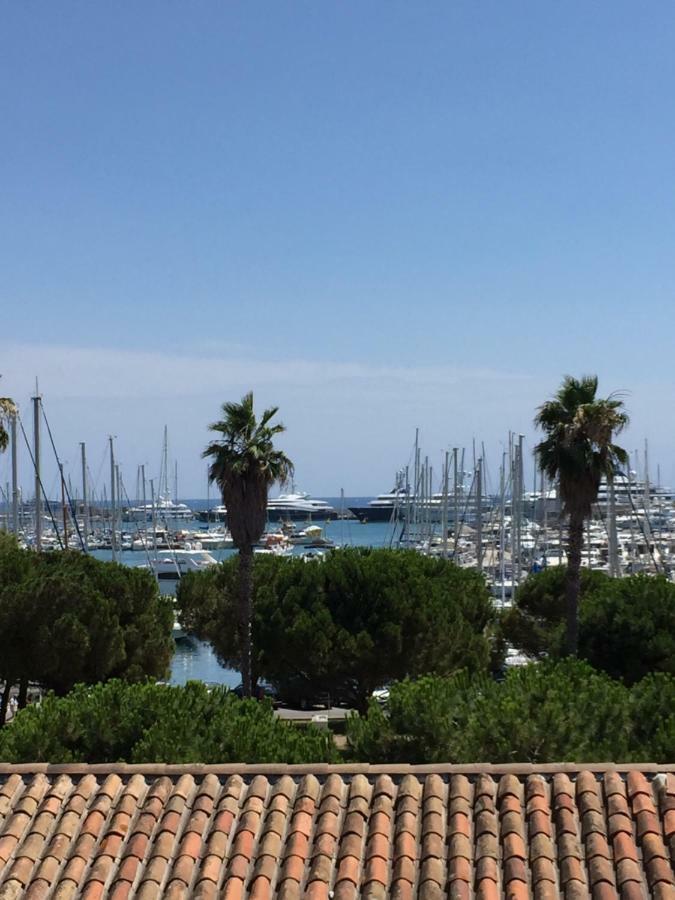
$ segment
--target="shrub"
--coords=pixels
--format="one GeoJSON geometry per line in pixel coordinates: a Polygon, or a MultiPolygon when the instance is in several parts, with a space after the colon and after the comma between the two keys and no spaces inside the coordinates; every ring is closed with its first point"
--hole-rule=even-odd
{"type": "Polygon", "coordinates": [[[183,687],[154,684],[128,684],[117,680],[93,686],[79,685],[65,697],[48,696],[38,705],[26,707],[0,734],[0,760],[11,762],[101,762],[124,761],[135,763],[157,762],[174,763],[280,762],[295,763],[333,760],[336,754],[330,735],[311,727],[301,728],[278,720],[270,705],[252,700],[241,700],[224,688],[208,689],[201,683],[193,682],[183,687]]]}
{"type": "Polygon", "coordinates": [[[560,662],[535,663],[510,671],[502,683],[463,674],[446,677],[403,681],[392,686],[386,712],[372,702],[366,717],[353,716],[348,720],[347,733],[352,757],[373,762],[433,763],[438,762],[518,762],[671,761],[675,750],[675,679],[667,675],[650,676],[631,689],[580,661],[570,659],[560,662]]]}

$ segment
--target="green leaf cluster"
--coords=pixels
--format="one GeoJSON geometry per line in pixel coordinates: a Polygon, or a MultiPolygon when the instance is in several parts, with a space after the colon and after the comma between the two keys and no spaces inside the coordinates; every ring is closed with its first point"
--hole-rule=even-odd
{"type": "Polygon", "coordinates": [[[392,686],[386,711],[373,702],[366,717],[353,716],[348,720],[347,731],[352,757],[373,762],[435,763],[514,762],[546,763],[551,762],[633,761],[670,762],[675,752],[675,678],[663,674],[650,676],[630,689],[581,661],[569,659],[559,662],[535,663],[510,671],[503,682],[462,674],[441,678],[408,679],[392,686]]]}
{"type": "MultiPolygon", "coordinates": [[[[665,672],[675,675],[675,585],[664,576],[652,576],[641,574],[615,579],[600,572],[582,569],[579,634],[579,657],[589,662],[593,667],[631,685],[652,672],[665,672]]],[[[500,628],[505,639],[535,659],[560,658],[564,655],[565,605],[565,567],[552,567],[529,577],[519,590],[513,607],[504,613],[500,628]]]]}
{"type": "MultiPolygon", "coordinates": [[[[372,690],[392,680],[429,673],[448,674],[463,669],[474,672],[486,672],[491,664],[493,609],[483,578],[475,572],[410,551],[351,548],[333,552],[322,561],[268,557],[257,557],[253,568],[253,668],[255,675],[276,682],[299,676],[334,693],[350,691],[349,701],[364,710],[372,690]]],[[[177,600],[183,625],[203,639],[209,641],[224,664],[237,668],[241,651],[237,629],[237,579],[236,558],[206,572],[188,576],[180,581],[177,600]]]]}
{"type": "Polygon", "coordinates": [[[240,700],[225,688],[208,689],[201,683],[193,682],[183,687],[146,683],[129,684],[116,679],[95,686],[79,685],[64,698],[50,694],[40,704],[25,708],[0,734],[0,760],[10,762],[69,762],[192,763],[269,762],[303,763],[335,760],[336,752],[330,735],[311,726],[299,728],[276,718],[270,705],[250,700],[240,700]]]}
{"type": "Polygon", "coordinates": [[[59,693],[65,693],[79,682],[94,683],[114,677],[136,680],[166,675],[173,651],[173,612],[171,600],[160,595],[150,571],[100,561],[80,553],[38,553],[19,549],[10,538],[0,540],[0,678],[9,684],[37,682],[59,693]]]}

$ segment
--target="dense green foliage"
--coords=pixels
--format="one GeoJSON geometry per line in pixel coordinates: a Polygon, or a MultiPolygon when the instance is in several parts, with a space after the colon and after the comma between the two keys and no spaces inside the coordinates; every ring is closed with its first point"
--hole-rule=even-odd
{"type": "MultiPolygon", "coordinates": [[[[411,551],[359,549],[337,550],[321,562],[266,556],[256,558],[253,570],[253,670],[255,675],[277,683],[299,675],[341,697],[347,689],[349,702],[364,710],[372,690],[391,680],[430,673],[447,674],[463,669],[486,672],[490,664],[492,605],[483,580],[476,572],[458,568],[448,561],[426,557],[411,551]]],[[[183,624],[200,637],[211,642],[220,660],[228,666],[237,666],[240,652],[236,623],[237,586],[236,559],[204,572],[182,578],[177,598],[183,624]]]]}
{"type": "Polygon", "coordinates": [[[29,680],[64,694],[79,682],[95,683],[109,678],[120,677],[132,681],[165,676],[173,650],[172,632],[173,614],[171,601],[161,596],[151,573],[146,570],[101,562],[89,556],[72,552],[37,553],[19,549],[11,538],[4,536],[0,542],[0,633],[3,637],[0,647],[0,678],[11,685],[19,683],[24,694],[29,680]]]}
{"type": "MultiPolygon", "coordinates": [[[[579,655],[594,667],[630,684],[635,683],[651,672],[667,672],[675,675],[675,585],[664,576],[637,575],[614,579],[599,572],[582,569],[579,636],[579,655]]],[[[559,567],[553,567],[528,578],[518,591],[514,606],[502,616],[501,628],[505,639],[534,658],[559,658],[564,654],[565,610],[565,571],[559,567]]]]}
{"type": "Polygon", "coordinates": [[[154,684],[132,684],[113,680],[96,686],[79,685],[65,697],[47,696],[41,704],[25,708],[0,734],[0,760],[12,762],[161,762],[176,763],[281,762],[296,763],[334,760],[336,753],[330,736],[312,727],[296,727],[276,719],[270,706],[251,700],[240,700],[223,687],[209,691],[203,684],[194,682],[182,687],[154,684]]]}
{"type": "Polygon", "coordinates": [[[371,762],[527,762],[538,763],[566,761],[631,760],[670,762],[675,752],[675,678],[664,675],[652,676],[630,689],[578,660],[537,663],[510,671],[503,683],[462,673],[445,678],[423,678],[417,681],[407,680],[392,686],[386,712],[373,702],[366,717],[353,716],[348,723],[348,736],[353,757],[371,762]]]}
{"type": "MultiPolygon", "coordinates": [[[[500,628],[507,641],[535,659],[551,656],[557,658],[563,656],[565,651],[565,594],[566,566],[551,566],[538,573],[530,575],[517,590],[513,606],[502,614],[500,628]]],[[[583,611],[587,595],[610,578],[603,573],[583,567],[580,572],[580,607],[583,611]]]]}

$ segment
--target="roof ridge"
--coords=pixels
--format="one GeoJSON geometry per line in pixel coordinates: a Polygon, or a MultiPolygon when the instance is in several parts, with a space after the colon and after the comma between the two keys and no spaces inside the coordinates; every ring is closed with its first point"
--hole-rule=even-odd
{"type": "Polygon", "coordinates": [[[675,763],[566,762],[541,764],[525,763],[484,763],[470,764],[439,763],[426,765],[398,764],[296,764],[244,763],[210,764],[174,764],[152,763],[141,764],[115,763],[23,763],[17,764],[2,762],[0,766],[0,777],[16,774],[25,775],[43,774],[48,775],[119,775],[178,776],[182,775],[203,776],[210,774],[221,776],[229,775],[252,776],[308,775],[327,776],[331,774],[376,776],[382,774],[400,776],[408,774],[419,775],[484,775],[510,775],[523,776],[532,775],[577,774],[583,772],[602,774],[613,772],[623,773],[636,772],[654,774],[675,772],[675,763]]]}

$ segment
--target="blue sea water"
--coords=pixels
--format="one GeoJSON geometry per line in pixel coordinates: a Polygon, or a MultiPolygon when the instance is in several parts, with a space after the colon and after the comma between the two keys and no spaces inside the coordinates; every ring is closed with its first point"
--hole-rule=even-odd
{"type": "MultiPolygon", "coordinates": [[[[176,649],[171,666],[170,682],[179,685],[191,680],[196,680],[233,687],[240,683],[239,673],[221,666],[210,646],[190,637],[176,641],[176,649]]],[[[338,546],[358,546],[387,547],[392,545],[397,537],[391,524],[385,522],[361,523],[356,520],[334,520],[327,522],[318,521],[314,523],[324,528],[324,534],[338,546]]],[[[119,561],[127,565],[141,565],[147,561],[144,552],[127,551],[120,554],[119,561]]],[[[371,498],[324,498],[338,509],[343,501],[346,508],[352,505],[366,505],[371,498]]],[[[208,505],[206,500],[195,499],[183,501],[195,512],[216,504],[213,500],[208,505]]],[[[228,550],[213,551],[213,556],[219,560],[229,557],[236,551],[228,550]]],[[[199,522],[175,523],[177,527],[199,530],[199,522]]],[[[93,555],[105,561],[111,558],[111,551],[96,551],[93,555]]],[[[160,587],[164,593],[172,593],[175,589],[171,582],[163,582],[160,587]]],[[[296,552],[302,552],[302,548],[296,548],[296,552]]]]}

